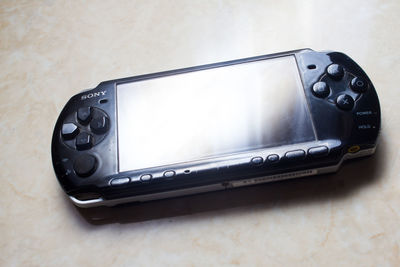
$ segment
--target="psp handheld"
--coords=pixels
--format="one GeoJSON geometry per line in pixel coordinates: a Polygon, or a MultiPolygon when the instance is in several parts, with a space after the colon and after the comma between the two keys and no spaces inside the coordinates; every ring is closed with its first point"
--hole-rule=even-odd
{"type": "Polygon", "coordinates": [[[344,160],[374,154],[380,127],[380,108],[377,94],[372,83],[364,71],[347,55],[337,52],[317,52],[310,49],[297,50],[181,69],[102,82],[96,88],[79,93],[71,98],[61,112],[55,126],[52,141],[52,160],[57,178],[68,196],[78,207],[110,206],[131,201],[144,201],[263,183],[337,171],[344,160]]]}

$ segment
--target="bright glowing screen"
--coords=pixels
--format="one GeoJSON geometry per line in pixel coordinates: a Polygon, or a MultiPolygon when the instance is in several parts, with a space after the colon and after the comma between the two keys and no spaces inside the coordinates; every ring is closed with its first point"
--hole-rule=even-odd
{"type": "Polygon", "coordinates": [[[120,172],[185,162],[268,147],[316,140],[294,55],[240,64],[128,83],[117,84],[118,140],[119,168],[120,172]]]}

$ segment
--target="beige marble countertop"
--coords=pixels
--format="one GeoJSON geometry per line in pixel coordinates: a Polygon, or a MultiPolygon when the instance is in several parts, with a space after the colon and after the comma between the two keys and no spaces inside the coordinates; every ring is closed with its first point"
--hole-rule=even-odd
{"type": "Polygon", "coordinates": [[[400,88],[400,1],[358,1],[219,1],[0,1],[0,266],[227,266],[231,265],[254,266],[400,266],[400,88]],[[375,156],[344,165],[337,174],[321,176],[209,194],[121,207],[114,209],[78,210],[66,198],[55,177],[50,158],[50,139],[56,119],[69,97],[83,89],[92,88],[104,80],[295,49],[309,47],[318,50],[337,50],[347,53],[361,65],[374,83],[380,98],[382,109],[382,128],[380,142],[375,156]]]}

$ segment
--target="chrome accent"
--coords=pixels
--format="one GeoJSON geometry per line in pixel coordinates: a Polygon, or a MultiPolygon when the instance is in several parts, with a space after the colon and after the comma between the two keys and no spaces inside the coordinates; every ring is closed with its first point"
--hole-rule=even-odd
{"type": "Polygon", "coordinates": [[[376,147],[374,147],[369,149],[361,150],[355,153],[346,153],[342,158],[338,164],[331,166],[312,169],[301,170],[294,172],[290,172],[253,178],[254,182],[244,183],[240,184],[240,182],[245,180],[233,181],[226,183],[221,183],[183,189],[169,191],[144,195],[135,196],[109,200],[101,198],[89,200],[79,200],[72,196],[68,196],[76,206],[83,208],[87,208],[101,206],[114,206],[120,204],[137,201],[141,202],[153,200],[194,194],[221,190],[229,188],[246,186],[249,185],[291,179],[300,177],[317,175],[335,172],[339,169],[342,163],[347,160],[371,155],[375,153],[376,147]]]}
{"type": "Polygon", "coordinates": [[[99,206],[114,206],[120,204],[137,201],[141,202],[159,199],[170,198],[170,197],[181,196],[200,193],[214,191],[222,190],[226,188],[225,186],[219,183],[220,184],[215,184],[202,186],[183,189],[167,191],[163,192],[150,194],[146,195],[135,196],[117,199],[107,200],[100,198],[92,200],[79,200],[72,196],[69,196],[76,206],[83,208],[87,208],[99,206]]]}

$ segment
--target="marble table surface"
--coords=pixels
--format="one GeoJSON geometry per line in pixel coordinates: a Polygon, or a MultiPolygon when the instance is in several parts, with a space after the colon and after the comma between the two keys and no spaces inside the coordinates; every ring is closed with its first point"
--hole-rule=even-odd
{"type": "Polygon", "coordinates": [[[37,1],[4,1],[0,3],[0,266],[7,266],[269,266],[400,266],[400,51],[400,4],[399,0],[329,1],[37,1]],[[74,207],[67,199],[56,179],[50,157],[50,140],[57,116],[70,96],[105,80],[301,48],[320,50],[335,50],[344,52],[356,60],[369,75],[379,94],[382,111],[382,126],[379,145],[374,156],[345,164],[338,173],[259,186],[109,209],[82,210],[74,207]]]}

